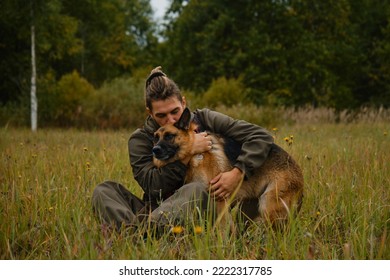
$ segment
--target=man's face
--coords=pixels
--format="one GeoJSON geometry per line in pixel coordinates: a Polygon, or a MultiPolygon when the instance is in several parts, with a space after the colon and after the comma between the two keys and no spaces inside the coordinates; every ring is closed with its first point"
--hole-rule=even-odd
{"type": "Polygon", "coordinates": [[[168,124],[173,124],[177,122],[180,118],[186,105],[186,102],[184,96],[182,102],[179,101],[177,97],[171,97],[171,98],[164,100],[152,101],[152,108],[148,108],[148,112],[157,123],[161,126],[168,124]]]}

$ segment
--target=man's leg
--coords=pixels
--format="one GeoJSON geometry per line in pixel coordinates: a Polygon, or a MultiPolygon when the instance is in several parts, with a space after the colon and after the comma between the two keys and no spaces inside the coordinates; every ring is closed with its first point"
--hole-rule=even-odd
{"type": "Polygon", "coordinates": [[[110,181],[105,181],[97,186],[94,191],[92,197],[92,204],[95,212],[103,221],[105,223],[109,225],[114,225],[118,230],[123,226],[134,226],[138,224],[137,212],[144,208],[145,204],[143,201],[134,195],[123,186],[118,183],[110,181]]]}
{"type": "Polygon", "coordinates": [[[159,227],[172,227],[177,225],[181,225],[187,222],[193,222],[193,218],[198,218],[200,219],[205,217],[206,210],[212,209],[214,203],[210,202],[208,193],[205,186],[199,183],[190,183],[183,186],[179,189],[171,196],[166,200],[163,201],[151,214],[150,219],[151,223],[159,227]],[[201,214],[202,217],[196,217],[196,213],[201,214]]]}

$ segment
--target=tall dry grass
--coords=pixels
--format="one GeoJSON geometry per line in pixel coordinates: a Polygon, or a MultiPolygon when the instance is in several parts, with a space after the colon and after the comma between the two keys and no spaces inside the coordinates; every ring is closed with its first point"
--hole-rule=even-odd
{"type": "Polygon", "coordinates": [[[259,107],[252,104],[241,105],[243,104],[238,104],[230,107],[228,107],[221,105],[216,107],[216,110],[236,118],[240,118],[264,126],[287,125],[316,125],[333,123],[332,124],[368,123],[389,122],[390,120],[390,109],[382,107],[375,108],[363,107],[357,110],[350,110],[346,109],[339,111],[333,108],[306,106],[294,108],[292,107],[271,107],[263,106],[259,107]]]}
{"type": "MultiPolygon", "coordinates": [[[[262,225],[253,225],[244,234],[223,238],[220,233],[203,228],[201,233],[196,233],[189,227],[179,234],[167,234],[158,239],[148,238],[137,232],[117,234],[104,232],[91,211],[91,195],[95,185],[107,179],[118,181],[141,197],[141,191],[132,177],[127,150],[127,141],[131,131],[107,132],[87,132],[72,130],[41,130],[36,133],[21,129],[0,129],[0,159],[0,259],[390,259],[390,152],[390,130],[387,123],[382,121],[370,122],[361,121],[347,124],[341,123],[314,122],[266,126],[274,135],[277,143],[293,155],[304,169],[305,191],[304,203],[299,216],[292,219],[288,229],[284,232],[274,231],[262,225]],[[294,140],[287,143],[283,138],[292,136],[294,140]]],[[[307,120],[313,116],[302,117],[307,120]]]]}

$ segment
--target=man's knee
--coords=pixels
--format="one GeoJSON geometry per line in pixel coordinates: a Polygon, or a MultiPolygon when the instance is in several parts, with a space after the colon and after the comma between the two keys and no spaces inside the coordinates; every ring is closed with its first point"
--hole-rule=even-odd
{"type": "Polygon", "coordinates": [[[117,183],[110,181],[104,181],[96,186],[93,192],[92,197],[92,203],[95,209],[102,201],[103,198],[112,196],[115,192],[117,192],[115,185],[117,185],[117,183]]]}
{"type": "Polygon", "coordinates": [[[118,183],[113,181],[104,181],[96,186],[94,190],[93,195],[98,195],[96,194],[115,192],[120,192],[123,187],[118,183]]]}
{"type": "Polygon", "coordinates": [[[95,187],[95,188],[93,192],[92,197],[93,200],[97,198],[98,197],[100,197],[102,193],[106,192],[108,189],[106,182],[104,182],[99,184],[95,187]]]}
{"type": "Polygon", "coordinates": [[[203,184],[197,182],[193,182],[182,186],[178,191],[179,192],[183,195],[187,197],[195,197],[199,198],[203,196],[207,195],[206,186],[203,184]]]}
{"type": "Polygon", "coordinates": [[[143,206],[141,202],[135,201],[136,200],[135,196],[132,201],[129,198],[131,194],[126,190],[124,186],[116,182],[110,181],[105,181],[95,187],[92,196],[92,206],[93,210],[98,217],[104,222],[110,225],[113,224],[119,229],[122,224],[129,225],[136,223],[136,218],[134,213],[143,206]],[[134,206],[134,209],[131,207],[134,206]]]}

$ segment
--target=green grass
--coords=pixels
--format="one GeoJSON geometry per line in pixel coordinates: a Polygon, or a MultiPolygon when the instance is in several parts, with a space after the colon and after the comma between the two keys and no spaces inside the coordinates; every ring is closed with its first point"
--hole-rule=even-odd
{"type": "Polygon", "coordinates": [[[303,168],[305,180],[305,194],[304,203],[299,216],[292,219],[286,232],[274,231],[261,225],[252,225],[245,234],[223,238],[218,232],[207,230],[199,235],[188,229],[181,234],[167,234],[158,239],[144,239],[141,234],[104,234],[91,209],[91,195],[95,185],[107,179],[116,180],[141,197],[141,190],[133,179],[127,152],[127,141],[131,131],[111,132],[83,132],[72,130],[41,130],[36,133],[21,129],[0,129],[0,149],[1,153],[0,168],[0,259],[390,259],[390,130],[384,123],[362,124],[331,124],[279,127],[275,134],[276,142],[292,154],[303,168]],[[291,134],[295,137],[292,145],[288,145],[283,139],[291,134]]]}

